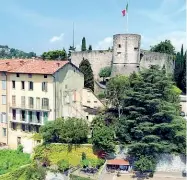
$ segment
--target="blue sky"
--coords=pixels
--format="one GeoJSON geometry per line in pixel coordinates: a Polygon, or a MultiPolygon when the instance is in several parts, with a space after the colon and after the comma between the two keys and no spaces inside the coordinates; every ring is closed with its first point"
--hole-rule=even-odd
{"type": "MultiPolygon", "coordinates": [[[[64,48],[68,49],[69,45],[72,45],[72,24],[75,23],[75,44],[78,50],[80,47],[82,37],[85,36],[88,44],[92,45],[94,49],[108,49],[109,46],[112,46],[112,35],[120,33],[126,33],[126,18],[122,16],[121,12],[126,6],[127,0],[56,0],[52,1],[46,0],[6,0],[1,1],[0,12],[0,20],[1,24],[0,29],[0,44],[26,51],[33,51],[39,54],[45,51],[64,48]]],[[[137,33],[142,35],[142,41],[141,48],[148,49],[152,45],[166,39],[170,39],[177,49],[179,49],[182,43],[186,44],[186,7],[185,0],[129,0],[129,23],[128,25],[129,33],[137,33]]]]}

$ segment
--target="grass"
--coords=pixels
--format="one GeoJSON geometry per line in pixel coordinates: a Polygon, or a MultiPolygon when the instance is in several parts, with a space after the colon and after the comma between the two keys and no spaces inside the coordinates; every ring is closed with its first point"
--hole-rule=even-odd
{"type": "Polygon", "coordinates": [[[30,155],[28,154],[24,154],[26,153],[19,152],[15,150],[0,150],[0,175],[10,172],[17,169],[22,166],[30,163],[31,162],[30,157],[30,155]]]}

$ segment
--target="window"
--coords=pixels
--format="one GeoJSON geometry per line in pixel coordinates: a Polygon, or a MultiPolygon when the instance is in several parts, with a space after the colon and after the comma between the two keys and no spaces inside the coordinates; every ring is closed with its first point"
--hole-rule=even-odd
{"type": "Polygon", "coordinates": [[[7,73],[3,72],[2,71],[1,76],[6,76],[6,74],[7,73]]]}
{"type": "Polygon", "coordinates": [[[65,89],[67,89],[67,85],[65,85],[65,89]]]}
{"type": "Polygon", "coordinates": [[[6,137],[6,128],[2,128],[3,132],[3,136],[6,137]]]}
{"type": "Polygon", "coordinates": [[[28,112],[29,118],[29,122],[32,122],[32,118],[33,120],[32,115],[32,111],[30,111],[28,112]]]}
{"type": "Polygon", "coordinates": [[[30,81],[29,84],[29,90],[33,90],[33,82],[30,81]]]}
{"type": "Polygon", "coordinates": [[[28,74],[28,77],[31,78],[32,78],[32,74],[28,74]]]}
{"type": "Polygon", "coordinates": [[[7,123],[6,113],[4,111],[1,115],[1,123],[7,123]]]}
{"type": "Polygon", "coordinates": [[[12,95],[12,105],[15,106],[16,106],[16,96],[14,95],[12,95]]]}
{"type": "Polygon", "coordinates": [[[12,124],[12,129],[15,130],[17,130],[17,126],[16,123],[12,123],[11,126],[12,124]]]}
{"type": "Polygon", "coordinates": [[[26,130],[25,124],[22,124],[21,128],[23,132],[24,131],[26,130]]]}
{"type": "Polygon", "coordinates": [[[25,107],[25,96],[21,96],[21,107],[25,107]]]}
{"type": "Polygon", "coordinates": [[[20,77],[20,74],[18,73],[15,75],[18,77],[20,77]]]}
{"type": "Polygon", "coordinates": [[[40,112],[36,112],[37,123],[40,123],[41,118],[40,117],[40,112]]]}
{"type": "Polygon", "coordinates": [[[6,95],[2,95],[2,105],[6,105],[6,95]]]}
{"type": "Polygon", "coordinates": [[[94,103],[97,103],[97,101],[94,101],[94,103]]]}
{"type": "Polygon", "coordinates": [[[87,115],[86,117],[87,121],[89,117],[87,115]]]}
{"type": "Polygon", "coordinates": [[[48,121],[48,112],[43,112],[43,116],[44,124],[48,121]]]}
{"type": "Polygon", "coordinates": [[[49,107],[49,99],[47,98],[42,98],[42,109],[48,109],[49,107]]]}
{"type": "Polygon", "coordinates": [[[87,103],[90,103],[90,100],[88,100],[87,103]]]}
{"type": "Polygon", "coordinates": [[[12,116],[13,120],[16,120],[16,110],[14,109],[12,109],[12,116]]]}
{"type": "Polygon", "coordinates": [[[2,90],[6,90],[6,80],[2,80],[2,90]]]}
{"type": "Polygon", "coordinates": [[[33,108],[34,106],[34,98],[33,97],[29,97],[29,108],[33,108]]]}
{"type": "Polygon", "coordinates": [[[118,44],[118,48],[121,48],[121,44],[118,44]]]}
{"type": "Polygon", "coordinates": [[[47,82],[42,82],[42,91],[48,92],[47,91],[47,82]]]}
{"type": "Polygon", "coordinates": [[[47,75],[44,75],[44,78],[47,78],[47,75]]]}
{"type": "Polygon", "coordinates": [[[138,47],[134,47],[134,50],[138,50],[138,47]]]}
{"type": "Polygon", "coordinates": [[[25,88],[25,82],[23,81],[21,81],[21,89],[24,90],[25,88]]]}
{"type": "Polygon", "coordinates": [[[21,111],[21,120],[24,121],[26,120],[26,111],[22,110],[21,111]]]}
{"type": "Polygon", "coordinates": [[[12,81],[12,88],[15,89],[15,81],[12,81]]]}

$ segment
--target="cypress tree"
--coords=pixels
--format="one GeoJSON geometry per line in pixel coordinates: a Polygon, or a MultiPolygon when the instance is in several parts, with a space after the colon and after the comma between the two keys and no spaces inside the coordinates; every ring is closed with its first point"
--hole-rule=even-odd
{"type": "Polygon", "coordinates": [[[90,62],[86,59],[83,58],[82,62],[80,63],[79,67],[81,71],[84,75],[84,87],[91,89],[93,92],[94,90],[94,77],[90,62]]]}
{"type": "Polygon", "coordinates": [[[88,50],[91,51],[92,51],[92,46],[90,44],[88,50]]]}
{"type": "Polygon", "coordinates": [[[84,51],[86,51],[86,41],[85,37],[83,37],[82,42],[81,50],[84,51]]]}

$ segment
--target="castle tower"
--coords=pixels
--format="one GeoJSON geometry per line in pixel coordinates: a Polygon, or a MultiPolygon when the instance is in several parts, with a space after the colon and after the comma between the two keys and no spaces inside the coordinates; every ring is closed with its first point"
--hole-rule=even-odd
{"type": "Polygon", "coordinates": [[[115,76],[121,74],[128,75],[135,71],[135,72],[139,70],[140,58],[140,50],[141,36],[137,34],[118,34],[113,36],[113,53],[112,72],[112,76],[115,76]]]}

